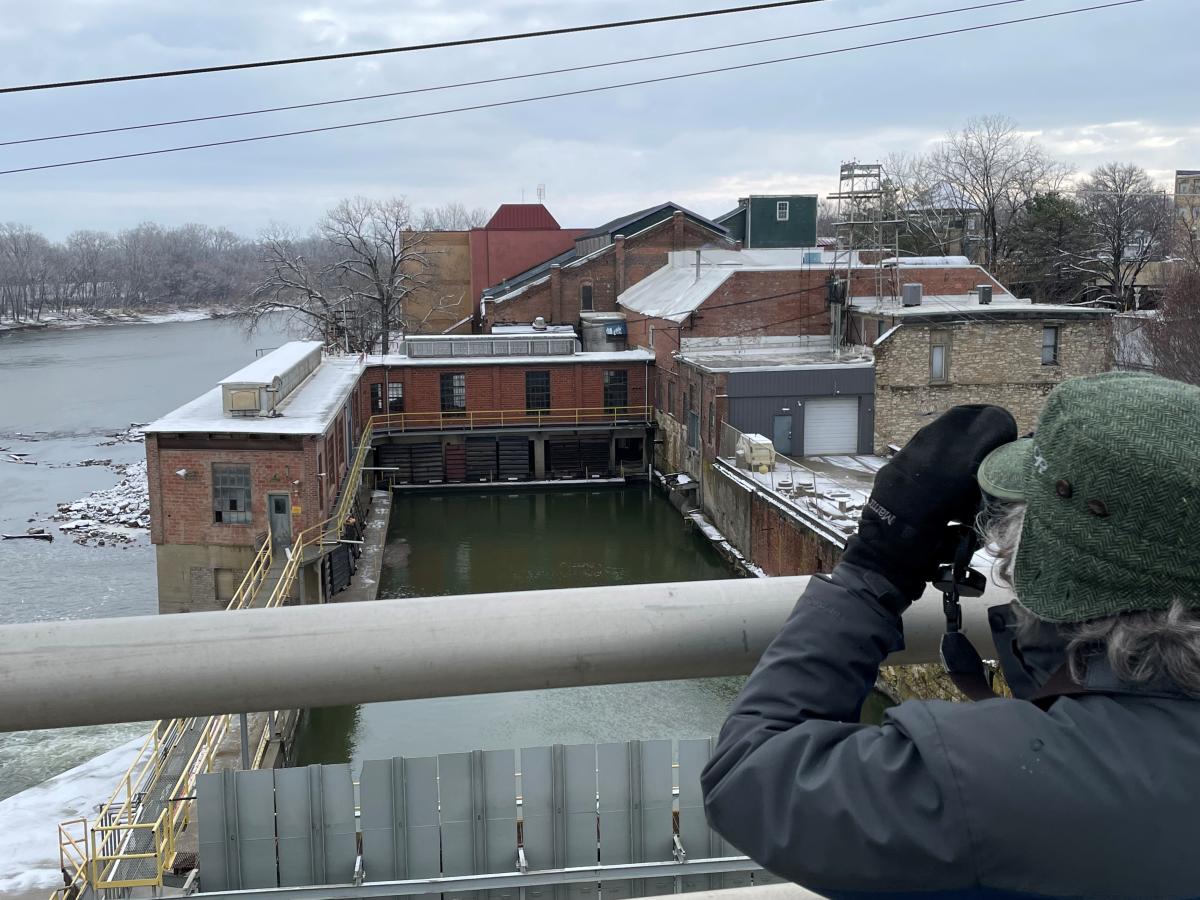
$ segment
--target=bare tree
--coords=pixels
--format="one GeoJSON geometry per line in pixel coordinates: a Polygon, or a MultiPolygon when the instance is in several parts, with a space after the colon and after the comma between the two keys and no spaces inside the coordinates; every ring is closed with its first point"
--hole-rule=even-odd
{"type": "Polygon", "coordinates": [[[971,254],[971,240],[978,234],[980,211],[966,193],[946,177],[934,156],[895,153],[888,156],[883,163],[888,186],[893,193],[897,216],[902,222],[900,236],[901,250],[920,255],[947,255],[953,253],[971,254]]]}
{"type": "Polygon", "coordinates": [[[1138,313],[1143,321],[1144,339],[1141,345],[1144,349],[1145,362],[1159,374],[1192,384],[1200,386],[1200,267],[1178,264],[1172,267],[1172,274],[1156,311],[1138,313]]]}
{"type": "Polygon", "coordinates": [[[1001,115],[970,119],[960,131],[950,133],[933,152],[929,164],[947,186],[980,213],[983,249],[981,263],[991,269],[1006,256],[1008,231],[1014,216],[1030,197],[1059,189],[1070,174],[1069,168],[1049,158],[1037,142],[1019,132],[1015,122],[1001,115]]]}
{"type": "Polygon", "coordinates": [[[831,238],[836,236],[837,208],[834,202],[826,198],[818,200],[816,226],[816,237],[831,238]]]}
{"type": "Polygon", "coordinates": [[[1084,252],[1072,254],[1072,264],[1076,270],[1087,275],[1102,287],[1104,293],[1096,299],[1109,301],[1123,309],[1134,309],[1140,305],[1140,299],[1134,289],[1138,277],[1152,260],[1163,259],[1176,221],[1174,211],[1166,193],[1157,187],[1146,171],[1133,164],[1109,163],[1098,168],[1079,186],[1078,197],[1088,222],[1090,244],[1084,252]]]}
{"type": "Polygon", "coordinates": [[[483,207],[468,209],[464,204],[457,202],[449,202],[436,207],[423,209],[416,223],[417,230],[424,232],[464,231],[484,226],[489,218],[488,210],[483,207]]]}
{"type": "Polygon", "coordinates": [[[418,333],[434,314],[458,304],[460,300],[437,297],[423,231],[412,229],[409,208],[403,199],[380,201],[358,198],[342,201],[325,215],[313,236],[303,240],[280,228],[266,235],[262,243],[267,274],[253,290],[253,302],[245,314],[253,327],[272,311],[286,310],[305,333],[356,352],[389,352],[394,334],[418,333]]]}

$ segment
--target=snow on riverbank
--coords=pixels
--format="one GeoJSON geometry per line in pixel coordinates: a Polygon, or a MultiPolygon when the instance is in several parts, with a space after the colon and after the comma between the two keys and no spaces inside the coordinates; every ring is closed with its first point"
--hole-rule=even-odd
{"type": "Polygon", "coordinates": [[[53,518],[62,523],[59,527],[62,532],[71,534],[75,541],[82,544],[94,542],[98,545],[130,543],[149,526],[149,512],[147,466],[144,461],[129,465],[117,464],[111,467],[123,475],[122,480],[112,488],[95,492],[73,503],[61,503],[53,518]]]}
{"type": "Polygon", "coordinates": [[[95,312],[80,312],[72,314],[46,313],[38,321],[28,322],[0,321],[0,333],[48,329],[74,329],[109,325],[132,324],[157,324],[200,321],[227,315],[232,310],[214,309],[185,309],[162,312],[150,312],[130,310],[114,310],[95,312]]]}
{"type": "Polygon", "coordinates": [[[61,821],[84,817],[94,820],[96,808],[106,801],[145,740],[143,735],[39,785],[0,801],[0,897],[38,890],[50,891],[61,885],[57,828],[61,821]]]}

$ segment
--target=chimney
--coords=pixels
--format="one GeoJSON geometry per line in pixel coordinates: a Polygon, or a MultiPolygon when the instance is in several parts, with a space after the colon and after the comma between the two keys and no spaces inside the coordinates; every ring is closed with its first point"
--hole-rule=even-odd
{"type": "Polygon", "coordinates": [[[616,283],[616,292],[617,296],[624,292],[626,284],[625,255],[625,236],[622,234],[617,234],[614,238],[615,267],[616,283]]]}
{"type": "Polygon", "coordinates": [[[740,252],[743,250],[743,241],[739,239],[734,242],[734,247],[735,251],[740,252]]]}
{"type": "Polygon", "coordinates": [[[993,291],[993,286],[989,284],[977,286],[978,298],[979,305],[989,305],[992,303],[993,291]]]}
{"type": "Polygon", "coordinates": [[[562,308],[562,296],[561,265],[556,263],[550,266],[551,317],[555,321],[563,321],[562,308]]]}
{"type": "Polygon", "coordinates": [[[684,249],[683,245],[684,241],[684,227],[685,217],[683,212],[676,210],[672,217],[673,237],[672,250],[679,250],[684,249]]]}
{"type": "Polygon", "coordinates": [[[916,307],[921,306],[923,294],[923,285],[920,283],[907,283],[902,286],[902,305],[905,307],[916,307]]]}

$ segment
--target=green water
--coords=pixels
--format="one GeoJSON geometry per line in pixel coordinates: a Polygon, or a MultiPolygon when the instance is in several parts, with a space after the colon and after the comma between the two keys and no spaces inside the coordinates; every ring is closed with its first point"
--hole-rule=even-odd
{"type": "MultiPolygon", "coordinates": [[[[684,529],[679,513],[663,498],[646,487],[485,495],[465,493],[397,495],[393,507],[381,583],[380,598],[392,598],[730,578],[732,574],[702,536],[684,529]]],[[[717,732],[742,679],[729,678],[537,691],[376,704],[313,710],[306,719],[299,738],[298,764],[354,762],[356,770],[363,759],[567,743],[710,736],[717,732]]]]}

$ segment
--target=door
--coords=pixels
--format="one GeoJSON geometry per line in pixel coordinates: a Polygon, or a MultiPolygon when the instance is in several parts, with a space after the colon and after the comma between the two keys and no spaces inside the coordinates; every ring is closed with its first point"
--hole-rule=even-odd
{"type": "Polygon", "coordinates": [[[857,397],[843,398],[816,398],[806,401],[804,408],[804,441],[803,452],[804,456],[854,454],[858,452],[858,425],[859,401],[857,397]]]}
{"type": "Polygon", "coordinates": [[[787,455],[792,453],[793,422],[792,414],[776,415],[773,420],[773,433],[772,440],[776,452],[787,455]]]}
{"type": "Polygon", "coordinates": [[[270,493],[268,497],[269,522],[272,535],[272,542],[275,547],[283,547],[290,546],[292,542],[292,534],[291,499],[289,494],[283,493],[270,493]]]}

